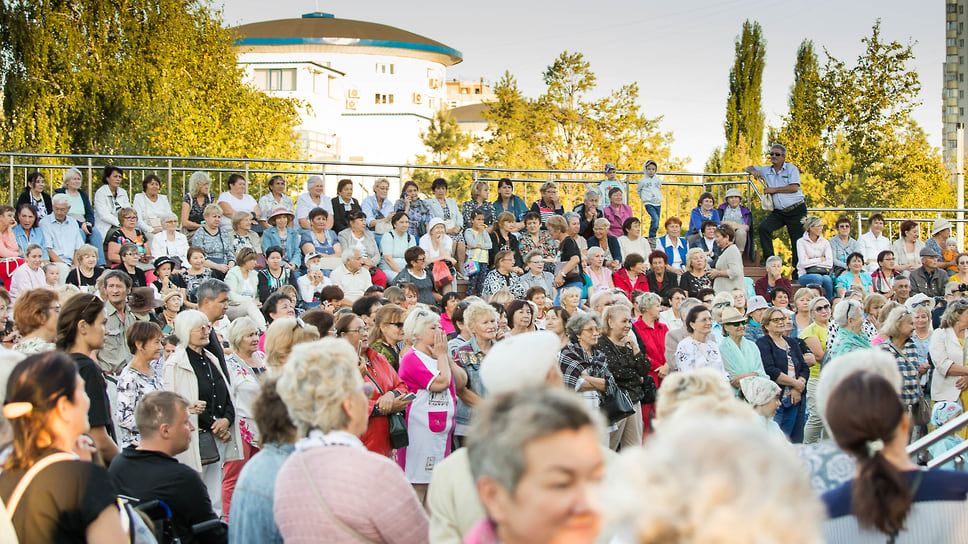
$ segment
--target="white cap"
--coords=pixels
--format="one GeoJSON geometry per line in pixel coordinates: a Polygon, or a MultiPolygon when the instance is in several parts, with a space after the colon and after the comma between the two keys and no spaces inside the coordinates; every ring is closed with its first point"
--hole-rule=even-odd
{"type": "Polygon", "coordinates": [[[547,376],[553,365],[558,364],[558,353],[560,349],[560,341],[557,335],[548,331],[537,331],[512,336],[495,344],[481,363],[480,376],[483,384],[489,394],[512,392],[545,385],[547,376]]]}
{"type": "Polygon", "coordinates": [[[930,297],[922,293],[918,293],[913,295],[905,301],[905,305],[910,309],[913,309],[915,304],[923,303],[927,303],[933,308],[933,299],[930,297]]]}
{"type": "Polygon", "coordinates": [[[757,310],[768,308],[770,305],[763,296],[758,295],[749,299],[747,306],[747,310],[746,315],[749,316],[753,312],[757,310]]]}

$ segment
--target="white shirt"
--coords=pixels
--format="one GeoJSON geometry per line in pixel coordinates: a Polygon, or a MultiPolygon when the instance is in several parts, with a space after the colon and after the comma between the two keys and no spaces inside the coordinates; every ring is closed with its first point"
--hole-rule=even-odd
{"type": "Polygon", "coordinates": [[[118,211],[122,208],[131,206],[127,193],[122,187],[118,187],[115,195],[111,194],[109,186],[106,183],[96,190],[93,204],[95,215],[95,227],[101,233],[102,237],[106,237],[108,231],[112,227],[119,226],[118,216],[118,211]]]}
{"type": "Polygon", "coordinates": [[[366,289],[372,285],[370,274],[368,270],[361,267],[356,273],[352,273],[346,269],[345,265],[341,265],[333,270],[330,276],[330,281],[334,284],[339,286],[344,291],[344,298],[352,302],[354,302],[362,296],[366,289]]]}
{"type": "Polygon", "coordinates": [[[869,273],[874,271],[878,268],[877,261],[877,257],[880,252],[886,250],[892,250],[892,245],[890,240],[885,236],[875,236],[872,232],[868,231],[859,237],[858,242],[862,253],[864,257],[865,265],[864,270],[869,273]],[[868,265],[868,261],[874,261],[868,265]]]}
{"type": "MultiPolygon", "coordinates": [[[[238,199],[230,193],[226,191],[221,193],[216,203],[227,203],[236,212],[242,211],[251,213],[255,211],[257,204],[255,200],[251,195],[243,194],[242,198],[238,199]]],[[[232,224],[232,217],[224,213],[221,222],[221,226],[231,228],[232,224]]]]}
{"type": "Polygon", "coordinates": [[[320,196],[320,202],[318,205],[313,201],[308,192],[304,192],[298,196],[295,207],[295,216],[297,221],[301,219],[308,219],[309,212],[318,207],[325,209],[328,213],[332,214],[333,212],[331,200],[323,195],[320,196]]]}
{"type": "Polygon", "coordinates": [[[133,199],[133,207],[138,214],[138,227],[148,234],[152,233],[155,228],[163,228],[163,218],[173,213],[167,196],[159,193],[155,202],[153,202],[143,193],[136,193],[133,199]]]}
{"type": "Polygon", "coordinates": [[[33,289],[47,286],[46,281],[46,274],[41,266],[35,271],[31,269],[28,265],[24,264],[15,269],[11,277],[10,289],[9,293],[12,304],[21,293],[33,289]]]}
{"type": "Polygon", "coordinates": [[[168,240],[167,232],[163,231],[152,237],[151,243],[151,255],[156,258],[162,256],[177,257],[180,259],[182,266],[188,267],[187,252],[189,248],[189,243],[186,236],[180,232],[175,230],[173,242],[168,240]]]}

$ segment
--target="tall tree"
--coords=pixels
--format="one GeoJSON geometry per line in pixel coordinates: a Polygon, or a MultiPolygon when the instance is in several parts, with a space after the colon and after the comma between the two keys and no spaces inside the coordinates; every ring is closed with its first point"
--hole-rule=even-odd
{"type": "Polygon", "coordinates": [[[759,22],[744,21],[741,35],[735,40],[735,58],[733,66],[730,71],[725,128],[726,144],[723,155],[723,166],[727,168],[742,168],[761,157],[763,132],[765,119],[761,103],[763,71],[765,67],[766,43],[759,22]]]}
{"type": "Polygon", "coordinates": [[[476,142],[477,146],[476,160],[480,163],[499,168],[548,169],[550,165],[535,137],[536,133],[550,131],[550,121],[548,116],[541,115],[540,109],[534,101],[525,97],[518,87],[517,80],[507,70],[493,88],[496,99],[488,103],[488,107],[481,112],[481,117],[489,123],[489,138],[476,142]]]}
{"type": "Polygon", "coordinates": [[[794,71],[794,82],[789,99],[789,114],[784,117],[782,129],[774,137],[776,142],[784,144],[788,149],[787,160],[797,166],[803,174],[817,175],[822,169],[824,160],[821,145],[826,125],[821,99],[821,82],[820,65],[811,40],[803,40],[798,48],[794,71]]]}
{"type": "Polygon", "coordinates": [[[9,0],[0,4],[0,66],[3,76],[4,101],[1,139],[6,149],[53,152],[297,157],[299,152],[292,128],[298,123],[297,102],[267,96],[246,83],[232,47],[234,35],[204,0],[153,0],[46,2],[9,0]]]}
{"type": "Polygon", "coordinates": [[[461,131],[455,119],[445,110],[438,110],[434,115],[426,131],[421,132],[422,141],[431,151],[432,157],[436,164],[445,165],[457,160],[461,153],[465,152],[471,142],[471,137],[461,131]]]}

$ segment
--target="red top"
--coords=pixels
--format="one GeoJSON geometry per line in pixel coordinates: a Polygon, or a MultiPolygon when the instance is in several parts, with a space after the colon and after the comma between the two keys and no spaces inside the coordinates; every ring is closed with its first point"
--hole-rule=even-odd
{"type": "Polygon", "coordinates": [[[366,431],[360,438],[363,443],[369,451],[389,457],[392,453],[392,447],[390,443],[389,426],[388,418],[383,415],[372,415],[379,399],[385,393],[396,390],[401,396],[407,393],[407,387],[399,377],[397,373],[382,355],[372,349],[368,348],[367,355],[369,362],[364,382],[378,384],[368,402],[370,417],[366,431]]]}
{"type": "Polygon", "coordinates": [[[614,286],[623,290],[630,299],[633,290],[640,290],[644,292],[649,292],[648,282],[644,273],[640,274],[636,277],[635,283],[633,286],[629,277],[627,269],[621,268],[619,271],[613,274],[612,278],[614,286]]]}
{"type": "Polygon", "coordinates": [[[657,320],[651,328],[646,324],[640,318],[633,323],[634,330],[645,346],[645,351],[651,363],[651,369],[650,374],[653,378],[657,387],[661,385],[662,380],[657,373],[657,369],[666,364],[665,351],[665,337],[669,330],[666,325],[657,320]]]}

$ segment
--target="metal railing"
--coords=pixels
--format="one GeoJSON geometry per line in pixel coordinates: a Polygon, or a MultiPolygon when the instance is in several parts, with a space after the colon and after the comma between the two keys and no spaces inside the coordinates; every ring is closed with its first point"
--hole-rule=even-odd
{"type": "Polygon", "coordinates": [[[968,441],[964,441],[955,447],[948,450],[938,457],[931,459],[924,454],[929,447],[960,430],[968,425],[968,412],[960,415],[939,428],[918,440],[908,446],[906,451],[909,456],[923,463],[927,458],[927,467],[931,469],[939,467],[953,460],[957,470],[962,470],[965,461],[964,454],[968,449],[968,441]]]}

